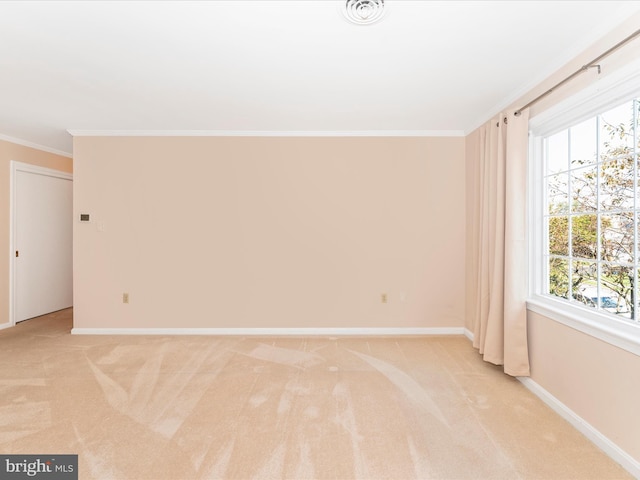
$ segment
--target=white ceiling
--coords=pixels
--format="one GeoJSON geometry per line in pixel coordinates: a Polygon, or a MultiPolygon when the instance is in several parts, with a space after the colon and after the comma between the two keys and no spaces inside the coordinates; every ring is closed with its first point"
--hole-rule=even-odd
{"type": "Polygon", "coordinates": [[[437,133],[460,134],[471,130],[517,98],[603,34],[640,9],[639,1],[386,1],[386,16],[378,23],[362,27],[348,23],[341,14],[342,0],[236,1],[185,2],[0,1],[0,137],[35,144],[70,154],[73,142],[67,130],[170,131],[206,131],[219,134],[312,132],[402,134],[437,133]]]}

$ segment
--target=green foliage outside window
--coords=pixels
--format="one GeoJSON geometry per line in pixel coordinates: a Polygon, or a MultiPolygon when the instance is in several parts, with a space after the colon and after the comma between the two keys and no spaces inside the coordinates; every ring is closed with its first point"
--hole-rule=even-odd
{"type": "Polygon", "coordinates": [[[559,133],[560,148],[556,150],[556,167],[565,161],[557,153],[567,147],[566,168],[556,168],[557,173],[547,171],[547,192],[548,214],[547,221],[549,294],[564,298],[570,298],[630,318],[635,318],[637,266],[637,228],[640,199],[635,198],[640,194],[637,163],[640,150],[637,121],[640,116],[640,101],[637,99],[581,126],[559,133]],[[588,136],[592,125],[599,135],[588,136]],[[570,154],[574,147],[578,154],[570,154]]]}

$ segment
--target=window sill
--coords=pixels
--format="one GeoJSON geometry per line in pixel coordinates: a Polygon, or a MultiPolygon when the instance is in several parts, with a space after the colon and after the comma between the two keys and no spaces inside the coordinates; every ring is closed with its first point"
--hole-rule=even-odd
{"type": "Polygon", "coordinates": [[[604,315],[591,311],[587,308],[574,305],[566,305],[564,302],[538,295],[527,300],[527,309],[551,319],[557,322],[634,354],[640,357],[640,325],[608,318],[604,315]]]}

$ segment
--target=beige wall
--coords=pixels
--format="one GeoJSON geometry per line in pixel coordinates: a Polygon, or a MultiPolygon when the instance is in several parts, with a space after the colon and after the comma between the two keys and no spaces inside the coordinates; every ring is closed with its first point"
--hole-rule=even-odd
{"type": "MultiPolygon", "coordinates": [[[[640,385],[632,380],[640,369],[640,357],[567,327],[543,316],[529,312],[529,351],[532,379],[590,424],[640,462],[640,444],[637,437],[640,429],[637,401],[640,396],[640,385]]],[[[466,247],[467,293],[467,319],[465,325],[473,331],[471,311],[475,308],[475,280],[477,273],[476,260],[474,256],[477,233],[474,212],[477,196],[475,188],[478,173],[477,166],[479,159],[479,138],[477,130],[466,137],[467,243],[466,247]]],[[[515,109],[520,107],[590,61],[634,31],[640,23],[640,15],[636,15],[619,28],[610,33],[510,106],[515,109]]],[[[640,57],[640,39],[636,40],[619,52],[601,62],[602,73],[599,77],[594,68],[555,92],[532,108],[532,115],[539,113],[640,57]]]]}
{"type": "Polygon", "coordinates": [[[465,299],[466,305],[465,314],[465,328],[471,332],[474,332],[473,317],[472,313],[476,306],[476,288],[478,283],[477,256],[477,247],[476,240],[479,234],[479,197],[478,184],[479,172],[478,167],[480,155],[480,137],[478,129],[465,137],[465,189],[466,193],[465,218],[467,240],[465,244],[465,264],[466,278],[465,299]]]}
{"type": "Polygon", "coordinates": [[[640,386],[637,381],[640,370],[640,357],[634,354],[611,345],[533,312],[528,313],[529,326],[530,355],[533,360],[531,367],[531,378],[633,457],[640,461],[640,416],[638,412],[638,400],[640,396],[640,386]]]}
{"type": "Polygon", "coordinates": [[[74,213],[92,213],[95,222],[74,226],[74,324],[75,328],[322,327],[462,327],[464,322],[464,249],[465,245],[464,138],[394,138],[100,137],[74,138],[74,213]],[[122,304],[122,293],[130,293],[130,304],[122,304]],[[381,303],[381,293],[388,293],[388,304],[381,303]]]}
{"type": "Polygon", "coordinates": [[[0,204],[0,252],[4,252],[0,257],[0,272],[4,272],[0,277],[0,325],[10,322],[9,309],[10,281],[9,274],[10,256],[9,252],[10,244],[10,164],[12,160],[67,172],[72,172],[72,159],[65,157],[45,152],[31,148],[0,140],[0,183],[1,187],[0,204]]]}

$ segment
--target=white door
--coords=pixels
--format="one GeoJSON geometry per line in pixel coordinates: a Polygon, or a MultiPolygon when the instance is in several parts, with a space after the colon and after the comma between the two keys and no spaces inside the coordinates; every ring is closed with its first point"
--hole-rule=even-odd
{"type": "Polygon", "coordinates": [[[36,168],[15,162],[13,180],[13,253],[14,323],[72,306],[72,229],[73,225],[72,188],[71,174],[36,168]]]}

